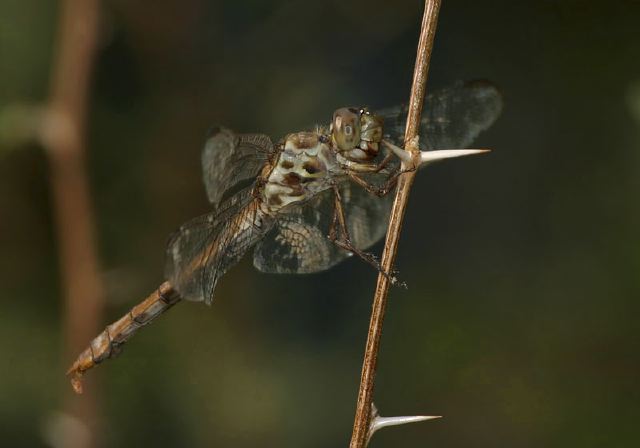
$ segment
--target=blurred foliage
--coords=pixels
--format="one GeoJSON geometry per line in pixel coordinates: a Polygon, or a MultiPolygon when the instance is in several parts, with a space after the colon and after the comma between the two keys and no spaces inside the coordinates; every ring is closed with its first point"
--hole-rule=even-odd
{"type": "MultiPolygon", "coordinates": [[[[392,291],[380,360],[376,400],[382,414],[438,413],[446,419],[378,433],[371,446],[546,446],[635,446],[638,418],[640,251],[639,221],[640,135],[637,117],[640,42],[638,2],[560,1],[492,2],[444,1],[432,63],[430,87],[442,86],[455,79],[487,78],[501,86],[505,97],[504,117],[478,143],[496,149],[489,157],[440,164],[421,174],[411,199],[397,266],[410,289],[392,291]]],[[[408,98],[421,6],[421,1],[241,1],[167,0],[159,2],[112,0],[105,3],[90,117],[90,171],[110,306],[106,322],[118,317],[161,282],[166,236],[182,222],[208,209],[199,170],[199,151],[207,129],[217,122],[241,131],[261,131],[276,136],[328,120],[333,109],[346,104],[392,105],[408,98]]],[[[221,281],[213,307],[183,304],[129,342],[122,357],[91,373],[104,387],[104,446],[263,446],[312,447],[345,446],[350,434],[375,272],[353,259],[324,274],[297,277],[259,275],[247,259],[221,281]]],[[[71,360],[61,358],[60,297],[46,165],[41,148],[28,143],[0,157],[0,282],[3,286],[0,320],[0,438],[10,447],[45,446],[41,428],[59,406],[67,387],[63,373],[71,360]]],[[[0,0],[0,111],[45,100],[57,10],[49,0],[0,0]]]]}

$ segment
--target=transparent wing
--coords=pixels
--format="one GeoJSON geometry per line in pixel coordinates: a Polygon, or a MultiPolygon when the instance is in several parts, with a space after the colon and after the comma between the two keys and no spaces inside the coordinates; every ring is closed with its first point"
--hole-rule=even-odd
{"type": "Polygon", "coordinates": [[[327,269],[348,255],[341,252],[327,237],[320,228],[311,224],[300,216],[292,215],[280,217],[274,226],[265,237],[257,246],[254,252],[254,266],[259,270],[266,273],[281,273],[297,274],[317,272],[327,269]]]}
{"type": "Polygon", "coordinates": [[[340,251],[327,237],[332,216],[333,206],[333,192],[328,190],[317,195],[305,204],[290,207],[287,211],[283,210],[279,215],[274,226],[258,244],[254,252],[254,266],[259,270],[266,273],[310,273],[325,270],[348,255],[340,251]]]}
{"type": "MultiPolygon", "coordinates": [[[[368,248],[385,236],[393,198],[393,194],[389,194],[383,197],[376,196],[368,192],[361,187],[346,180],[340,188],[347,227],[352,241],[357,248],[364,250],[368,248]]],[[[371,174],[363,176],[369,183],[380,185],[386,180],[387,176],[380,174],[371,174]]]]}
{"type": "MultiPolygon", "coordinates": [[[[334,210],[334,194],[332,190],[326,190],[301,206],[293,207],[281,216],[265,237],[258,244],[254,253],[254,265],[258,270],[268,273],[310,273],[326,270],[348,257],[349,253],[337,247],[328,237],[334,210]]],[[[382,198],[369,194],[363,189],[345,180],[340,186],[347,227],[352,241],[356,247],[363,250],[368,248],[385,235],[392,199],[391,195],[382,198]]]]}
{"type": "MultiPolygon", "coordinates": [[[[457,149],[466,147],[483,131],[489,128],[496,120],[502,109],[502,96],[496,87],[487,81],[472,81],[466,83],[458,82],[448,87],[428,95],[425,101],[420,130],[420,141],[422,149],[457,149]]],[[[406,125],[407,105],[403,105],[377,112],[384,117],[385,134],[398,144],[402,145],[406,125]]]]}
{"type": "Polygon", "coordinates": [[[195,301],[205,301],[210,304],[212,300],[215,287],[219,278],[241,259],[245,252],[257,242],[268,229],[268,224],[259,213],[257,204],[252,195],[251,189],[245,189],[219,205],[217,210],[187,222],[171,237],[167,249],[166,276],[184,299],[195,301]]]}
{"type": "Polygon", "coordinates": [[[274,145],[268,136],[261,134],[236,134],[230,130],[218,127],[212,130],[203,150],[202,155],[203,178],[209,200],[215,207],[224,199],[231,197],[237,192],[251,185],[266,163],[272,156],[274,152],[274,145]]]}

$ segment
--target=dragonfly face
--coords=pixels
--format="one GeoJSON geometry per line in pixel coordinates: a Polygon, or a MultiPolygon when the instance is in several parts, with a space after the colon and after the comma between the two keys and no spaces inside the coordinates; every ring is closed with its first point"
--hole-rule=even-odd
{"type": "Polygon", "coordinates": [[[383,117],[371,113],[367,108],[340,108],[335,111],[330,129],[332,140],[337,151],[348,160],[356,162],[369,162],[376,158],[379,148],[379,144],[383,136],[383,117]]]}

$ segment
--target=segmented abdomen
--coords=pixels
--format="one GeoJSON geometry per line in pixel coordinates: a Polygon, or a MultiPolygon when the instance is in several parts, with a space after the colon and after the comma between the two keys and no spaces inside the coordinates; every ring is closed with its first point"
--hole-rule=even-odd
{"type": "Polygon", "coordinates": [[[72,375],[72,384],[77,393],[82,393],[81,377],[86,371],[105,360],[115,356],[120,352],[122,345],[126,342],[143,326],[151,322],[181,300],[178,294],[169,282],[165,282],[146,299],[134,307],[120,319],[105,328],[103,332],[91,341],[89,347],[82,352],[67,373],[72,375]]]}

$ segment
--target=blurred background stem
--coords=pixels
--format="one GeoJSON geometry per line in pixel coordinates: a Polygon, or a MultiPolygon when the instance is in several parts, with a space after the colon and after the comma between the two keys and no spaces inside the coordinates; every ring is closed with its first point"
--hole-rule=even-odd
{"type": "MultiPolygon", "coordinates": [[[[104,288],[100,278],[95,239],[95,227],[89,189],[85,158],[87,126],[87,113],[92,71],[95,53],[99,8],[98,0],[61,0],[59,7],[59,22],[50,83],[50,97],[42,133],[42,139],[49,160],[51,189],[57,231],[61,284],[64,300],[63,333],[64,345],[62,366],[66,364],[97,332],[101,321],[104,303],[104,288]]],[[[95,429],[98,424],[98,399],[95,387],[88,387],[86,396],[74,397],[64,380],[65,412],[81,420],[89,429],[88,434],[95,434],[95,429]]],[[[81,447],[97,446],[93,437],[75,437],[70,434],[64,446],[81,447]]]]}

